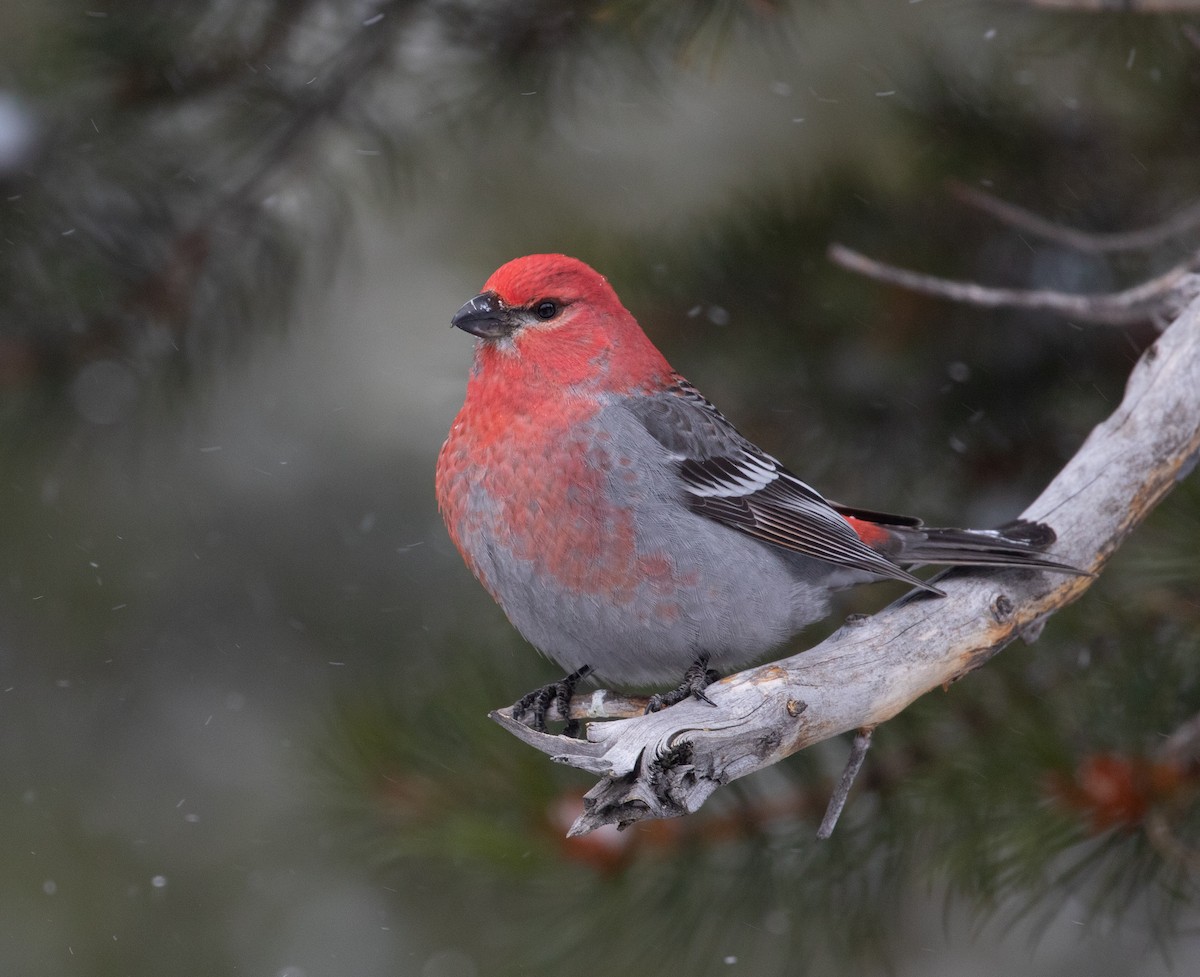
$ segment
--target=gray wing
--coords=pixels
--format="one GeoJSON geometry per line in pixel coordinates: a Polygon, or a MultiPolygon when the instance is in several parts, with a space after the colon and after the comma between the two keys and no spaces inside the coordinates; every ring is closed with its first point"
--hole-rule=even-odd
{"type": "Polygon", "coordinates": [[[849,568],[897,579],[931,591],[929,586],[866,545],[828,501],[767,454],[741,435],[729,421],[681,376],[667,392],[630,403],[629,408],[645,428],[673,457],[688,504],[692,511],[775,546],[849,568]]]}

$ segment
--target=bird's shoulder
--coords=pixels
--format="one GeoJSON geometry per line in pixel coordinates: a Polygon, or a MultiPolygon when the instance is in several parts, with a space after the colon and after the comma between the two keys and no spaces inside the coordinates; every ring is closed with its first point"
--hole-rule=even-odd
{"type": "Polygon", "coordinates": [[[744,451],[758,452],[752,442],[742,436],[717,408],[683,377],[674,374],[668,386],[655,392],[627,399],[625,405],[651,436],[669,451],[684,457],[699,459],[722,455],[735,455],[744,451]]]}
{"type": "Polygon", "coordinates": [[[724,415],[686,379],[676,374],[669,386],[655,394],[631,400],[627,406],[648,433],[669,452],[690,494],[702,498],[737,498],[764,492],[766,496],[824,505],[824,500],[817,492],[789,471],[777,460],[740,433],[724,415]]]}

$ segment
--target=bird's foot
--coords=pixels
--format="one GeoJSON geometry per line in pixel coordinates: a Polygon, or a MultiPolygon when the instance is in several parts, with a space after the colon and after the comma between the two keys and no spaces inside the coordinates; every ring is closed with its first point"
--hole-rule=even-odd
{"type": "Polygon", "coordinates": [[[578,682],[591,672],[591,668],[587,664],[561,679],[528,693],[515,703],[512,709],[513,718],[519,722],[527,711],[532,715],[528,725],[537,732],[547,733],[546,716],[551,704],[555,705],[559,713],[567,722],[561,734],[570,737],[577,737],[580,730],[580,722],[569,717],[570,700],[578,682]]]}
{"type": "Polygon", "coordinates": [[[651,696],[646,708],[646,713],[652,713],[677,704],[688,698],[694,698],[715,706],[712,700],[704,693],[704,689],[720,678],[719,672],[708,667],[710,656],[706,653],[699,656],[685,672],[681,684],[671,691],[651,696]]]}

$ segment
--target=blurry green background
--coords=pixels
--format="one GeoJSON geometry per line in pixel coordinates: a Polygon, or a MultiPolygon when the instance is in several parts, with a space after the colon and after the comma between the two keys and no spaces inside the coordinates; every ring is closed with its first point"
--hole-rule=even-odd
{"type": "MultiPolygon", "coordinates": [[[[830,742],[722,791],[694,818],[569,845],[562,837],[589,779],[523,747],[485,717],[556,673],[519,639],[452,551],[433,504],[433,461],[465,387],[471,344],[448,320],[503,260],[532,251],[568,251],[602,270],[671,361],[745,431],[831,497],[950,524],[989,525],[1015,516],[1112,408],[1154,326],[1094,327],[1045,316],[956,307],[858,279],[826,260],[833,241],[912,268],[998,285],[1101,292],[1136,282],[1197,247],[1196,232],[1134,254],[1081,255],[998,223],[954,196],[953,180],[1089,231],[1125,230],[1165,221],[1200,195],[1200,17],[1050,12],[1020,3],[527,2],[7,2],[0,12],[0,973],[18,975],[504,975],[642,970],[663,974],[1149,974],[1194,972],[1198,964],[1194,770],[1166,790],[1144,772],[1164,737],[1200,710],[1199,490],[1190,478],[1133,538],[1081,604],[1053,618],[1038,645],[1018,647],[884,727],[833,841],[813,837],[847,744],[830,742]]],[[[850,595],[840,613],[874,610],[900,592],[882,585],[850,595]]]]}

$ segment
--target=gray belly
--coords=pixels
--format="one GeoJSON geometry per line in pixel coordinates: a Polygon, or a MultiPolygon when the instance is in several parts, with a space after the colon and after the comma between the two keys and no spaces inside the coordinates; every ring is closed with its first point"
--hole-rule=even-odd
{"type": "MultiPolygon", "coordinates": [[[[726,671],[759,658],[828,611],[827,589],[807,583],[805,570],[820,571],[815,562],[780,552],[701,516],[660,505],[638,506],[638,556],[650,570],[637,585],[620,588],[558,585],[534,560],[518,560],[492,549],[480,561],[495,595],[511,621],[528,641],[568,672],[589,664],[599,678],[611,682],[644,683],[675,682],[700,653],[709,654],[716,669],[726,671]]],[[[593,541],[581,538],[574,544],[586,550],[593,541]]]]}

